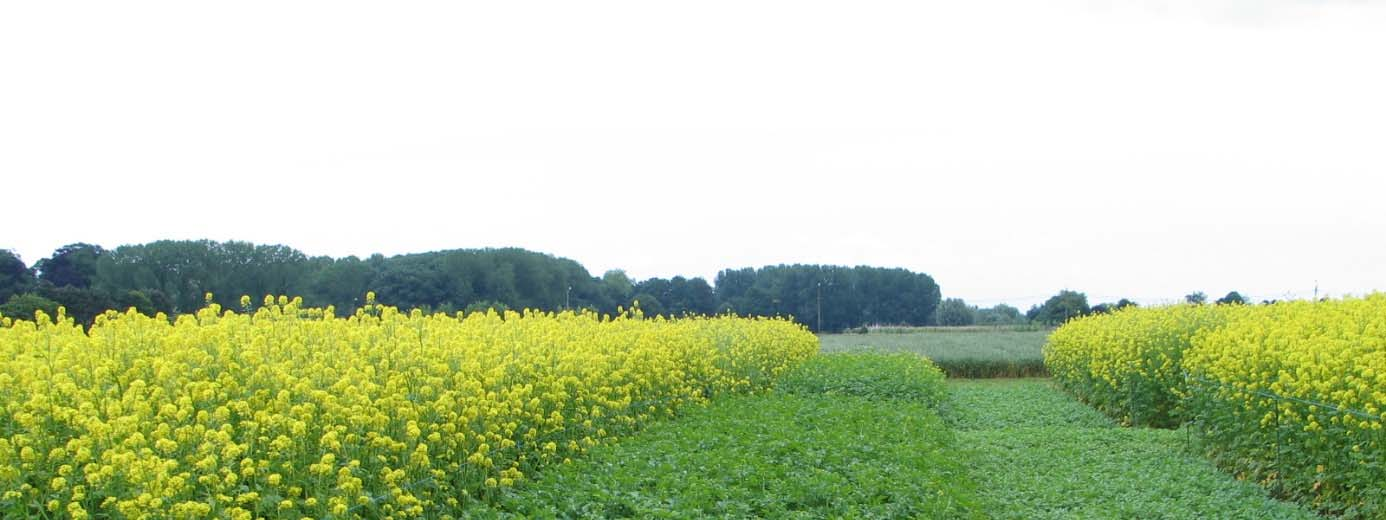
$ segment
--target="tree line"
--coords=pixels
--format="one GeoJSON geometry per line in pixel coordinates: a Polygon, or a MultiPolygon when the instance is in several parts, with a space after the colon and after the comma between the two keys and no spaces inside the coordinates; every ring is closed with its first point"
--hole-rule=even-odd
{"type": "Polygon", "coordinates": [[[0,313],[10,317],[31,316],[38,308],[53,315],[59,305],[80,322],[89,323],[105,309],[130,309],[149,314],[161,312],[171,315],[193,311],[203,306],[206,293],[224,308],[240,308],[240,295],[299,295],[311,306],[333,306],[339,316],[355,312],[369,290],[384,304],[448,313],[489,309],[588,309],[612,315],[637,304],[646,315],[735,314],[755,316],[790,316],[813,329],[833,331],[873,324],[932,325],[940,300],[939,287],[930,276],[906,270],[863,266],[785,265],[719,271],[713,284],[700,277],[653,278],[636,281],[617,269],[595,277],[576,261],[517,248],[448,250],[406,255],[337,258],[307,255],[288,246],[202,240],[165,240],[108,249],[84,242],[63,246],[30,267],[9,250],[0,250],[0,313]]]}
{"type": "MultiPolygon", "coordinates": [[[[311,306],[333,306],[339,315],[350,314],[362,304],[366,291],[375,291],[378,301],[395,306],[447,313],[490,309],[588,309],[612,315],[637,304],[645,314],[672,316],[732,313],[751,316],[791,316],[815,331],[840,331],[874,325],[945,326],[1038,324],[1054,326],[1072,318],[1137,305],[1128,299],[1089,306],[1086,294],[1066,289],[1025,312],[1003,303],[983,309],[958,298],[942,299],[939,287],[929,275],[903,269],[862,266],[787,265],[721,270],[712,283],[698,276],[633,280],[620,270],[611,270],[597,278],[573,260],[516,248],[451,250],[393,256],[345,257],[309,256],[288,246],[202,240],[182,241],[166,240],[111,249],[84,243],[65,245],[30,267],[11,251],[0,249],[0,315],[25,318],[40,309],[53,315],[59,305],[80,322],[88,323],[104,310],[135,308],[138,312],[176,314],[200,309],[208,292],[224,308],[238,308],[240,295],[299,295],[311,306]]],[[[1226,304],[1251,303],[1234,290],[1213,303],[1226,304]]],[[[1208,303],[1206,294],[1197,291],[1184,297],[1188,304],[1208,303]]]]}
{"type": "MultiPolygon", "coordinates": [[[[1087,297],[1083,292],[1063,290],[1041,303],[1033,306],[1023,314],[1018,309],[1002,303],[990,308],[980,308],[957,298],[944,299],[940,304],[935,324],[945,326],[1034,324],[1051,326],[1061,324],[1070,319],[1086,315],[1107,313],[1138,304],[1124,297],[1117,301],[1089,305],[1087,297]]],[[[1231,291],[1224,296],[1214,301],[1216,305],[1247,304],[1252,303],[1236,291],[1231,291]]],[[[1206,294],[1200,291],[1188,294],[1183,298],[1186,304],[1200,305],[1208,303],[1206,294]]],[[[1264,305],[1274,301],[1262,301],[1264,305]]]]}

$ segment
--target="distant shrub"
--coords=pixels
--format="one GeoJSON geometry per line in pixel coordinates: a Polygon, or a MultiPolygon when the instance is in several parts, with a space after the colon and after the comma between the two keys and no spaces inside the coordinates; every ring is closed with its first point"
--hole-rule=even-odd
{"type": "Polygon", "coordinates": [[[36,311],[42,311],[49,317],[56,317],[59,303],[53,301],[31,293],[13,295],[7,302],[0,306],[0,315],[14,319],[34,320],[36,311]]]}

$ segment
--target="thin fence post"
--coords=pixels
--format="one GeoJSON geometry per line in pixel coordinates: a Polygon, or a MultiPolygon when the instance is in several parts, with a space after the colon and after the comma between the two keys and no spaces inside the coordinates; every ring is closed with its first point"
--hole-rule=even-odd
{"type": "Polygon", "coordinates": [[[1130,386],[1128,384],[1128,414],[1129,412],[1132,427],[1137,427],[1140,423],[1137,416],[1136,391],[1136,385],[1140,378],[1135,378],[1130,386]]]}
{"type": "Polygon", "coordinates": [[[1275,469],[1275,488],[1278,495],[1283,494],[1283,469],[1281,461],[1282,430],[1280,417],[1281,415],[1280,410],[1279,399],[1273,398],[1273,402],[1276,428],[1275,457],[1274,465],[1275,469]]]}
{"type": "MultiPolygon", "coordinates": [[[[1197,419],[1191,415],[1183,425],[1186,435],[1186,452],[1192,452],[1192,434],[1191,436],[1192,423],[1197,419]]],[[[1185,387],[1184,388],[1190,399],[1193,396],[1193,392],[1192,383],[1186,371],[1184,374],[1185,387]]]]}

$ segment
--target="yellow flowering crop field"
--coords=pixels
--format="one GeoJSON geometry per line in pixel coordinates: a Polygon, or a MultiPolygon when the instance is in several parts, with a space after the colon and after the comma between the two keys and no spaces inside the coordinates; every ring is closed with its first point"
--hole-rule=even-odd
{"type": "Polygon", "coordinates": [[[1182,358],[1198,331],[1214,327],[1223,321],[1226,308],[1220,306],[1181,305],[1161,308],[1126,307],[1107,314],[1091,315],[1071,320],[1051,334],[1043,349],[1045,363],[1051,374],[1064,388],[1100,410],[1128,424],[1169,427],[1179,424],[1176,405],[1180,396],[1175,392],[1184,381],[1182,358]]]}
{"type": "Polygon", "coordinates": [[[764,392],[777,374],[816,354],[818,340],[803,327],[784,320],[736,318],[643,319],[637,312],[609,319],[589,313],[475,313],[464,317],[405,312],[371,303],[351,317],[335,317],[330,309],[301,308],[301,301],[279,297],[252,311],[232,312],[213,305],[175,320],[108,311],[87,332],[64,317],[0,321],[0,516],[42,518],[246,518],[444,518],[521,481],[537,469],[564,462],[689,406],[723,394],[764,392]]]}
{"type": "Polygon", "coordinates": [[[1183,423],[1199,437],[1209,457],[1241,478],[1260,482],[1279,494],[1349,518],[1378,518],[1386,516],[1386,308],[1386,293],[1322,302],[1291,302],[1254,306],[1181,306],[1123,311],[1071,321],[1056,331],[1044,349],[1053,377],[1076,395],[1119,417],[1164,418],[1167,426],[1183,423]]]}

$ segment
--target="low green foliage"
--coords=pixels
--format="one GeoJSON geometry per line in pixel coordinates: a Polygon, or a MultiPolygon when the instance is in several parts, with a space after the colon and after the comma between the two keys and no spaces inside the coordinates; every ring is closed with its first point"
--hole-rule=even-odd
{"type": "Polygon", "coordinates": [[[1109,428],[1117,426],[1112,420],[1091,407],[1083,404],[1063,393],[1054,391],[1052,384],[1048,379],[985,379],[981,380],[950,380],[947,385],[948,398],[941,408],[941,414],[955,430],[991,430],[1007,428],[1026,428],[1059,426],[1093,428],[1109,428]]]}
{"type": "Polygon", "coordinates": [[[903,400],[882,401],[854,395],[770,395],[729,398],[670,422],[658,424],[617,445],[594,448],[588,458],[544,472],[536,481],[504,493],[497,505],[475,512],[474,517],[589,518],[962,518],[985,517],[975,508],[974,487],[954,447],[952,434],[927,403],[903,400]]]}
{"type": "Polygon", "coordinates": [[[929,328],[872,330],[866,334],[837,334],[819,335],[823,353],[869,350],[875,351],[909,352],[927,357],[953,378],[1029,377],[1047,375],[1041,350],[1050,330],[1025,327],[959,327],[955,328],[929,328]]]}
{"type": "Polygon", "coordinates": [[[826,354],[815,356],[784,375],[776,384],[776,390],[785,393],[805,395],[821,394],[832,395],[852,395],[878,399],[900,399],[918,401],[934,406],[942,401],[945,393],[944,374],[928,360],[917,355],[906,353],[863,353],[826,354]]]}
{"type": "Polygon", "coordinates": [[[955,427],[960,449],[967,458],[983,509],[994,519],[1136,518],[1309,519],[1317,516],[1295,504],[1275,501],[1254,484],[1235,480],[1187,449],[1184,431],[1117,427],[1110,419],[1069,397],[1044,380],[990,380],[949,383],[950,399],[942,408],[945,419],[955,427]]]}

